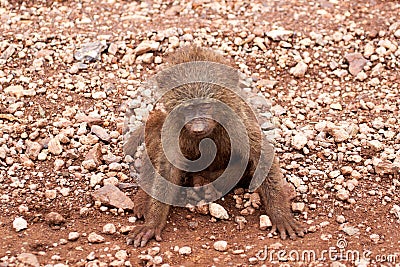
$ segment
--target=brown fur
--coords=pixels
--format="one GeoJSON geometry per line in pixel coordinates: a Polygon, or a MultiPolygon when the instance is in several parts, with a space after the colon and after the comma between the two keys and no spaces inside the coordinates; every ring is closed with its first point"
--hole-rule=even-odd
{"type": "MultiPolygon", "coordinates": [[[[194,97],[212,98],[221,101],[226,104],[237,113],[245,125],[250,143],[250,156],[248,166],[242,181],[248,183],[253,176],[256,167],[260,159],[261,143],[262,134],[256,118],[246,103],[231,91],[215,84],[207,85],[199,83],[193,83],[180,86],[168,92],[161,100],[167,111],[155,110],[150,113],[146,126],[146,133],[145,140],[148,154],[154,166],[160,174],[171,182],[181,185],[186,174],[169,163],[162,152],[161,141],[161,129],[167,114],[171,110],[183,100],[194,97]]],[[[275,155],[269,174],[257,191],[260,195],[267,213],[273,224],[272,232],[278,230],[284,240],[288,233],[291,238],[304,235],[305,230],[293,217],[290,207],[290,201],[293,196],[291,188],[285,180],[280,168],[278,159],[275,155]]],[[[144,191],[140,190],[134,199],[135,205],[135,214],[139,217],[144,217],[145,223],[135,228],[128,238],[128,242],[136,246],[144,246],[153,236],[157,241],[161,240],[161,232],[166,224],[170,206],[160,202],[148,196],[144,191]]],[[[231,151],[229,136],[223,127],[218,124],[209,136],[217,146],[217,154],[212,164],[205,170],[198,174],[200,178],[195,179],[194,184],[204,183],[208,176],[209,182],[217,177],[209,173],[221,173],[229,162],[231,151]]],[[[170,64],[177,64],[195,61],[209,61],[221,63],[226,63],[225,59],[211,50],[195,47],[189,47],[175,53],[171,57],[170,64]]],[[[200,156],[199,145],[200,140],[196,140],[183,128],[180,137],[180,145],[183,155],[189,159],[196,159],[200,156]]],[[[141,175],[141,179],[151,179],[151,166],[144,166],[141,175]]],[[[239,79],[232,74],[228,74],[226,79],[236,83],[239,79]]],[[[243,148],[239,147],[234,150],[235,155],[243,155],[243,148]]],[[[161,76],[160,79],[175,79],[180,77],[161,76]]],[[[246,136],[241,137],[238,131],[237,138],[246,138],[246,136]]],[[[166,81],[164,85],[168,85],[171,81],[166,81]]],[[[156,184],[152,187],[157,188],[156,184]]]]}
{"type": "Polygon", "coordinates": [[[217,53],[212,50],[203,48],[196,46],[187,46],[182,48],[174,54],[170,55],[167,61],[169,64],[174,65],[190,62],[197,61],[206,61],[219,63],[227,65],[232,66],[231,61],[226,58],[221,54],[217,53]]]}

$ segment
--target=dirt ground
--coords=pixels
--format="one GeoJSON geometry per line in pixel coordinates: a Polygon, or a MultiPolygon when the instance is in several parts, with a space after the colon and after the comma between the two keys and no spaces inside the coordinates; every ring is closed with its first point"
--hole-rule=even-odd
{"type": "MultiPolygon", "coordinates": [[[[311,1],[180,1],[167,2],[155,1],[11,1],[0,0],[0,266],[286,266],[400,266],[400,181],[398,176],[400,164],[400,85],[400,1],[321,0],[311,1]],[[256,209],[252,215],[241,215],[242,208],[235,207],[234,192],[217,202],[228,211],[231,219],[215,221],[211,216],[191,212],[184,208],[173,208],[160,242],[152,241],[144,249],[126,245],[126,227],[141,223],[132,221],[132,211],[121,211],[96,204],[90,195],[104,182],[92,183],[95,175],[125,183],[134,183],[123,155],[121,127],[124,119],[123,105],[136,94],[137,86],[157,71],[165,54],[192,42],[221,51],[232,59],[243,72],[250,77],[273,105],[280,130],[277,137],[277,150],[286,179],[295,185],[297,192],[296,203],[305,203],[304,208],[295,217],[310,228],[304,239],[284,240],[259,229],[259,218],[264,209],[256,209]],[[77,69],[71,68],[80,61],[74,59],[74,52],[85,43],[104,39],[108,47],[97,60],[77,69]],[[113,155],[113,160],[102,159],[102,163],[89,171],[81,167],[86,155],[97,142],[101,145],[101,155],[113,155]],[[355,73],[346,54],[357,52],[363,56],[365,64],[355,73]],[[93,136],[90,126],[97,123],[111,136],[108,142],[93,136]],[[61,133],[65,134],[60,153],[51,150],[49,141],[61,133]],[[56,212],[64,218],[62,225],[50,226],[46,217],[50,212],[56,212]],[[139,53],[137,47],[145,40],[152,40],[160,46],[139,53]],[[270,32],[276,29],[290,30],[290,36],[275,40],[270,32]],[[18,216],[27,222],[26,228],[18,231],[12,226],[18,216]],[[224,252],[214,249],[214,241],[225,240],[229,246],[224,252]],[[99,243],[89,242],[88,237],[93,231],[106,239],[99,243]],[[295,74],[298,61],[304,61],[308,67],[305,73],[295,74]],[[296,135],[306,136],[307,142],[298,147],[293,140],[296,135]],[[103,226],[112,223],[117,231],[111,234],[103,234],[103,226]],[[248,222],[239,231],[236,216],[244,216],[248,222]],[[40,151],[34,155],[28,151],[33,142],[40,144],[40,151]],[[347,133],[345,140],[338,140],[335,132],[339,128],[347,133]],[[333,123],[337,128],[331,131],[326,127],[319,128],[321,122],[333,123]],[[96,118],[97,122],[77,118],[80,113],[96,118]],[[79,232],[78,240],[68,240],[70,232],[79,232]],[[183,256],[181,247],[190,247],[192,251],[183,256]],[[20,253],[28,253],[33,257],[25,261],[20,253]],[[116,44],[116,53],[111,52],[110,44],[116,44]],[[269,81],[276,81],[273,86],[264,85],[269,81]],[[7,50],[11,46],[16,50],[10,54],[7,50]]],[[[128,188],[121,190],[131,198],[136,189],[128,188]]]]}

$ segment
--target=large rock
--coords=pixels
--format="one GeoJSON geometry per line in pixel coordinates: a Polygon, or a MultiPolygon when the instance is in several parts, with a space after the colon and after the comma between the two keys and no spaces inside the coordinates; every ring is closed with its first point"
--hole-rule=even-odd
{"type": "Polygon", "coordinates": [[[92,196],[95,201],[99,201],[103,204],[113,206],[117,208],[133,210],[134,205],[133,201],[129,198],[121,191],[115,186],[110,184],[108,184],[102,187],[103,188],[98,189],[92,193],[92,196]]]}
{"type": "Polygon", "coordinates": [[[136,47],[135,52],[138,56],[139,55],[152,51],[157,51],[160,45],[160,43],[155,41],[149,40],[145,40],[136,47]]]}

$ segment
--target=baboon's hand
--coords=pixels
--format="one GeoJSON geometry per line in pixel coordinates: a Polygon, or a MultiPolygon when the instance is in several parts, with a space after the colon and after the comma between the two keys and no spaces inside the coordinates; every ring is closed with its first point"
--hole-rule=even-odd
{"type": "Polygon", "coordinates": [[[272,211],[269,216],[272,222],[272,226],[271,233],[279,232],[280,236],[283,240],[287,238],[287,234],[289,234],[290,239],[296,239],[297,235],[302,238],[307,231],[307,228],[302,224],[296,220],[290,210],[284,210],[277,208],[272,211]]]}
{"type": "Polygon", "coordinates": [[[132,245],[135,247],[144,247],[150,239],[154,238],[158,241],[162,241],[161,234],[162,228],[156,226],[144,224],[145,225],[136,226],[133,230],[129,235],[127,239],[127,243],[128,245],[132,245]]]}

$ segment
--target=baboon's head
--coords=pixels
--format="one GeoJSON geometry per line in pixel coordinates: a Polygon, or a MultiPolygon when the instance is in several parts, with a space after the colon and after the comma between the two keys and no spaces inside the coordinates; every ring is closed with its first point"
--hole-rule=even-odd
{"type": "Polygon", "coordinates": [[[184,127],[191,137],[196,138],[203,138],[209,136],[213,131],[217,125],[217,123],[214,119],[216,115],[216,111],[214,106],[211,100],[205,99],[201,99],[199,100],[195,100],[185,104],[180,107],[179,112],[186,123],[184,127]]]}

